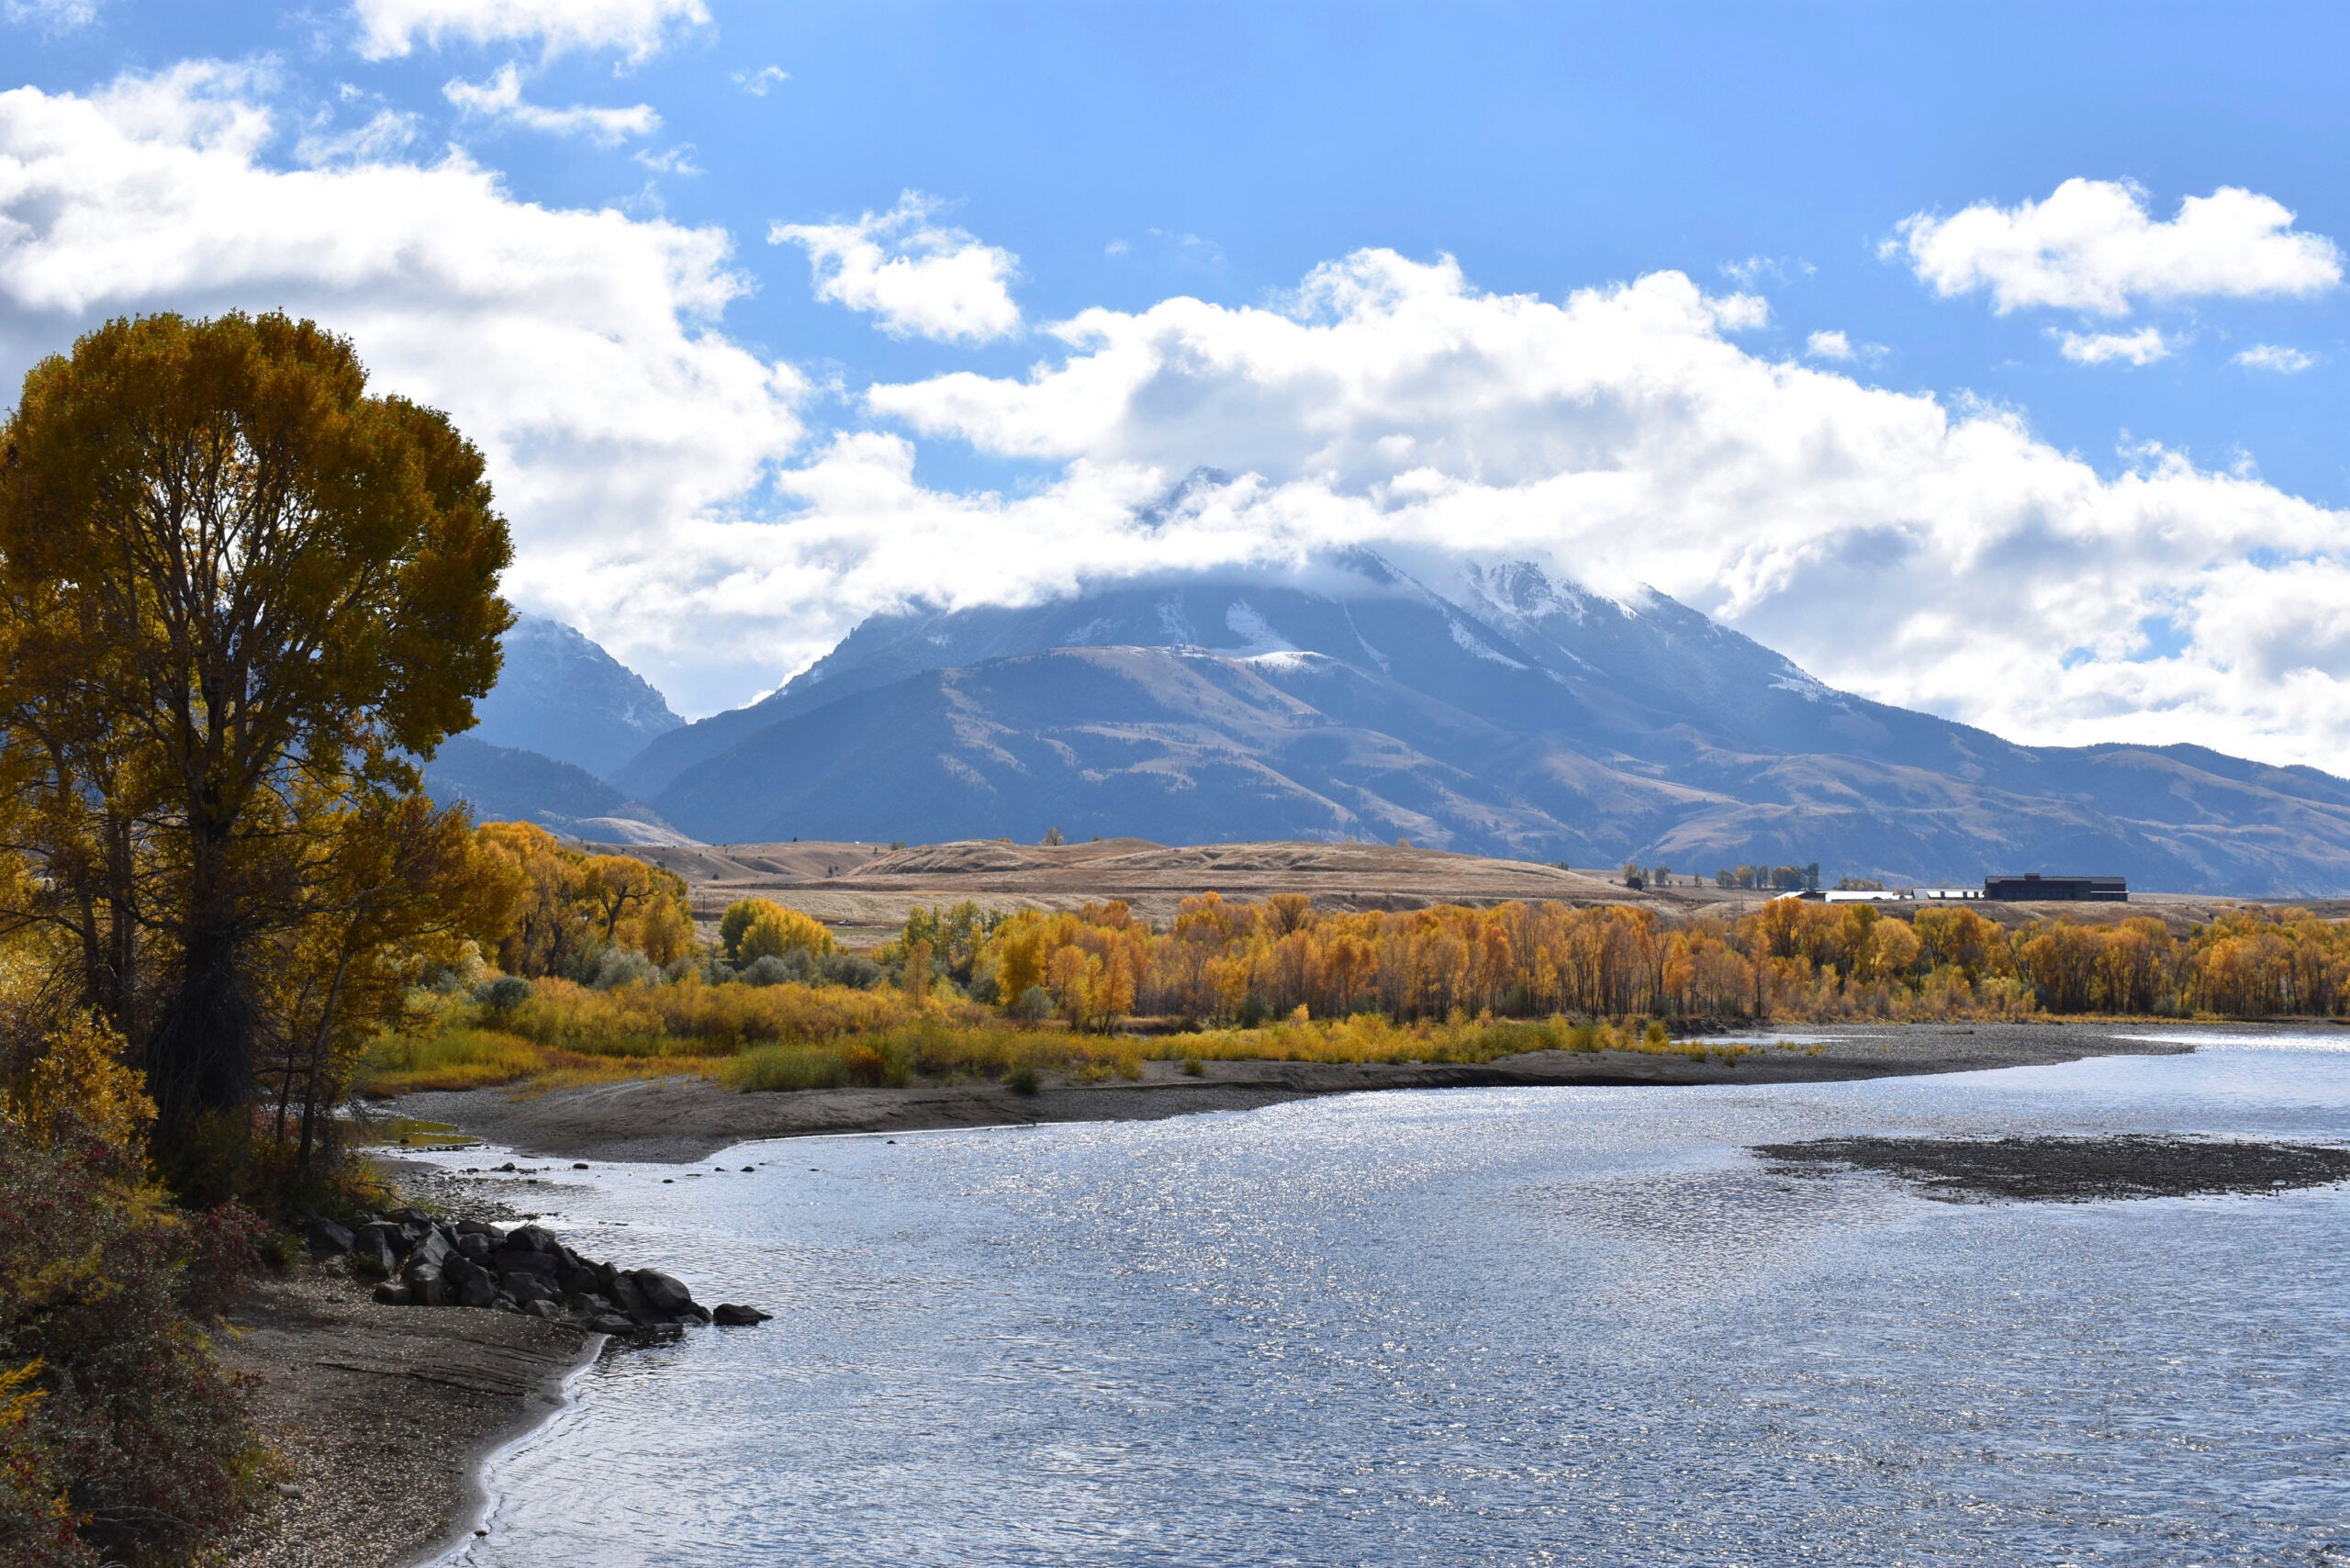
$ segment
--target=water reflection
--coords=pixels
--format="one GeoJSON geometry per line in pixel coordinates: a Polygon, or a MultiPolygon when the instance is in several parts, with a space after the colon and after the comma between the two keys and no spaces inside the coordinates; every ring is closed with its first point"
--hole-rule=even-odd
{"type": "Polygon", "coordinates": [[[2092,1060],[2053,1068],[1786,1088],[1542,1090],[1371,1095],[1171,1122],[800,1141],[731,1152],[760,1169],[662,1186],[678,1169],[600,1167],[561,1218],[594,1254],[676,1262],[702,1296],[758,1301],[778,1321],[610,1361],[581,1382],[576,1407],[494,1466],[492,1530],[463,1560],[500,1568],[582,1563],[1904,1562],[2333,1561],[2350,1506],[2341,1352],[2350,1346],[2344,1192],[2071,1205],[1938,1205],[1869,1174],[1800,1182],[1770,1176],[1744,1145],[1847,1132],[2172,1131],[2350,1140],[2350,1059],[2267,1038],[2261,1049],[2092,1060]]]}

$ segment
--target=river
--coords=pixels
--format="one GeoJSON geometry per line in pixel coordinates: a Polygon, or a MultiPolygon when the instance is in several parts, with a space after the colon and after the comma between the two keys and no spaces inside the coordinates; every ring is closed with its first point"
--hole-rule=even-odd
{"type": "Polygon", "coordinates": [[[490,1463],[488,1532],[450,1561],[494,1568],[657,1564],[2163,1563],[2350,1561],[2350,1190],[2066,1204],[1929,1202],[1878,1174],[1775,1175],[1746,1146],[1833,1134],[2155,1131],[2350,1143],[2350,1057],[2338,1036],[2227,1036],[2189,1055],[2101,1058],[2057,1067],[1772,1088],[1485,1090],[1368,1094],[1169,1121],[796,1140],[744,1146],[691,1167],[598,1166],[534,1200],[582,1252],[677,1271],[704,1301],[749,1300],[778,1315],[755,1330],[692,1330],[675,1344],[608,1355],[577,1382],[570,1408],[490,1463]]]}

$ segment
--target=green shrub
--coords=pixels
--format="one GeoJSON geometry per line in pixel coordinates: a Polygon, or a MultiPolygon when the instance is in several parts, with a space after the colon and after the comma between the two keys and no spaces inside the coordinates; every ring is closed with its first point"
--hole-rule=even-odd
{"type": "Polygon", "coordinates": [[[1007,1087],[1014,1093],[1024,1096],[1032,1096],[1039,1092],[1041,1085],[1040,1074],[1034,1066],[1024,1063],[1007,1072],[1005,1081],[1007,1087]]]}

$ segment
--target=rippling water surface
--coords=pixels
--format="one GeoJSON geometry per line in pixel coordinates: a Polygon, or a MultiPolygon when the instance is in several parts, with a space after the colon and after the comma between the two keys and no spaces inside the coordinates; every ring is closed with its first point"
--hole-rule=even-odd
{"type": "Polygon", "coordinates": [[[1386,1092],[1173,1121],[752,1144],[697,1167],[598,1167],[553,1219],[589,1253],[673,1268],[706,1300],[747,1299],[778,1314],[772,1324],[609,1357],[578,1382],[576,1406],[492,1463],[490,1531],[458,1560],[489,1568],[665,1564],[2350,1562],[2350,1193],[1998,1206],[1929,1203],[1874,1175],[1773,1177],[1744,1145],[1866,1129],[1977,1135],[2136,1129],[2350,1141],[2350,1054],[2274,1035],[2184,1055],[1830,1086],[1386,1092]]]}

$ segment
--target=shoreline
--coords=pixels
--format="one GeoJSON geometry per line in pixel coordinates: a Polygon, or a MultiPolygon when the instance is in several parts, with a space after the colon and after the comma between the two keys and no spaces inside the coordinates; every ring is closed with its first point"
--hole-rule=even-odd
{"type": "Polygon", "coordinates": [[[2130,1037],[2180,1027],[2170,1024],[2038,1023],[1809,1025],[1720,1037],[1752,1047],[1752,1054],[1729,1058],[1630,1051],[1529,1053],[1479,1064],[1210,1060],[1192,1078],[1171,1061],[1147,1061],[1140,1081],[1055,1081],[1026,1096],[988,1080],[907,1086],[740,1092],[702,1078],[638,1079],[544,1091],[508,1088],[420,1092],[386,1103],[387,1114],[447,1125],[529,1158],[649,1163],[690,1163],[738,1143],[775,1138],[1086,1121],[1126,1121],[1248,1109],[1329,1094],[1455,1088],[1619,1087],[1820,1082],[2062,1063],[2100,1055],[2182,1053],[2194,1047],[2130,1037]]]}
{"type": "Polygon", "coordinates": [[[604,1338],[567,1325],[500,1312],[382,1306],[335,1262],[308,1261],[258,1283],[227,1317],[233,1329],[215,1341],[224,1365],[256,1377],[256,1417],[288,1473],[225,1547],[222,1561],[247,1568],[381,1568],[430,1562],[460,1544],[479,1527],[486,1510],[485,1462],[497,1450],[538,1429],[567,1402],[566,1384],[597,1361],[604,1338]]]}

